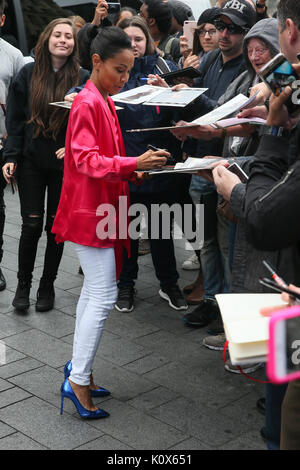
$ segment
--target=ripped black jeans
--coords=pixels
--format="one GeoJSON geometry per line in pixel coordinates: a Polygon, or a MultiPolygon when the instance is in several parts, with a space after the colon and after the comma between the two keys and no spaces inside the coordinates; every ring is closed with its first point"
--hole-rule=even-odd
{"type": "Polygon", "coordinates": [[[46,230],[47,240],[44,259],[44,268],[42,278],[43,281],[52,282],[55,280],[63,252],[63,243],[57,244],[55,241],[55,235],[51,233],[52,226],[59,202],[62,184],[63,174],[63,170],[49,169],[42,168],[29,159],[25,159],[17,168],[17,178],[21,209],[22,223],[21,238],[20,236],[18,259],[18,279],[22,282],[30,282],[32,278],[39,239],[41,236],[43,228],[45,208],[45,197],[47,192],[45,232],[46,230]]]}

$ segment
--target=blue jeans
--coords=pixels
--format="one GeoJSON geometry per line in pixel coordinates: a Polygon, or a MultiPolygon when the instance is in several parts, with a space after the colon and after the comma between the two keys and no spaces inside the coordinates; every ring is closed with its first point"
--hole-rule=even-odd
{"type": "Polygon", "coordinates": [[[205,298],[214,298],[215,295],[222,292],[227,292],[229,287],[225,267],[226,260],[222,256],[219,243],[228,246],[229,240],[226,241],[226,231],[219,234],[218,240],[218,228],[216,211],[218,199],[218,196],[213,183],[208,182],[198,175],[193,175],[190,187],[190,194],[194,204],[204,203],[204,243],[200,251],[200,255],[204,280],[205,298]]]}

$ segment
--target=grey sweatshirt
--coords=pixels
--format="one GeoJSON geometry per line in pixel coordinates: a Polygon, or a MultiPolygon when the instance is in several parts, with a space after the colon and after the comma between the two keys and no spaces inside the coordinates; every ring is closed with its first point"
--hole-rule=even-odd
{"type": "MultiPolygon", "coordinates": [[[[21,69],[26,63],[24,58],[20,50],[16,48],[1,38],[0,39],[0,103],[6,105],[7,97],[10,85],[12,81],[16,76],[21,69]]],[[[2,108],[0,108],[0,139],[6,134],[5,123],[5,119],[4,114],[2,108]]]]}

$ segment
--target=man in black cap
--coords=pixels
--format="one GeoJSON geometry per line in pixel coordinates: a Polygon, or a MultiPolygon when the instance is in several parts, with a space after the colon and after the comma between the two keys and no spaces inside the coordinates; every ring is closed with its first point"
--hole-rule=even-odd
{"type": "Polygon", "coordinates": [[[244,36],[256,22],[256,15],[254,10],[246,0],[229,0],[220,11],[220,16],[215,21],[215,25],[219,33],[219,47],[225,57],[229,54],[230,58],[235,53],[241,52],[242,44],[244,36]]]}

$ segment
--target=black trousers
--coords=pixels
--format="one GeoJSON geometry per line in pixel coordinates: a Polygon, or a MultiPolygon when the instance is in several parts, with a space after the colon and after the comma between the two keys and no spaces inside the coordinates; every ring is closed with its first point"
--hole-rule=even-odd
{"type": "MultiPolygon", "coordinates": [[[[151,238],[151,219],[150,217],[152,204],[159,204],[166,203],[169,205],[173,204],[173,195],[171,200],[169,194],[160,194],[156,196],[152,194],[130,193],[130,200],[131,204],[139,203],[144,205],[147,209],[149,217],[146,221],[152,259],[156,275],[160,283],[161,288],[165,288],[169,286],[177,283],[179,276],[176,267],[176,262],[173,239],[171,234],[172,224],[170,224],[170,232],[168,237],[164,239],[160,237],[156,239],[151,238]]],[[[129,259],[125,250],[124,251],[123,266],[118,285],[119,288],[133,286],[138,274],[138,240],[131,239],[131,255],[129,259]]]]}
{"type": "Polygon", "coordinates": [[[20,236],[18,259],[18,281],[31,282],[39,239],[42,233],[44,220],[45,206],[45,199],[47,193],[45,230],[47,235],[47,243],[45,253],[42,280],[53,282],[56,278],[63,251],[63,244],[57,244],[55,241],[55,235],[51,233],[52,226],[59,202],[62,184],[63,174],[63,170],[50,169],[46,169],[39,166],[36,162],[26,158],[17,168],[17,178],[21,209],[22,223],[21,238],[20,236]]]}

